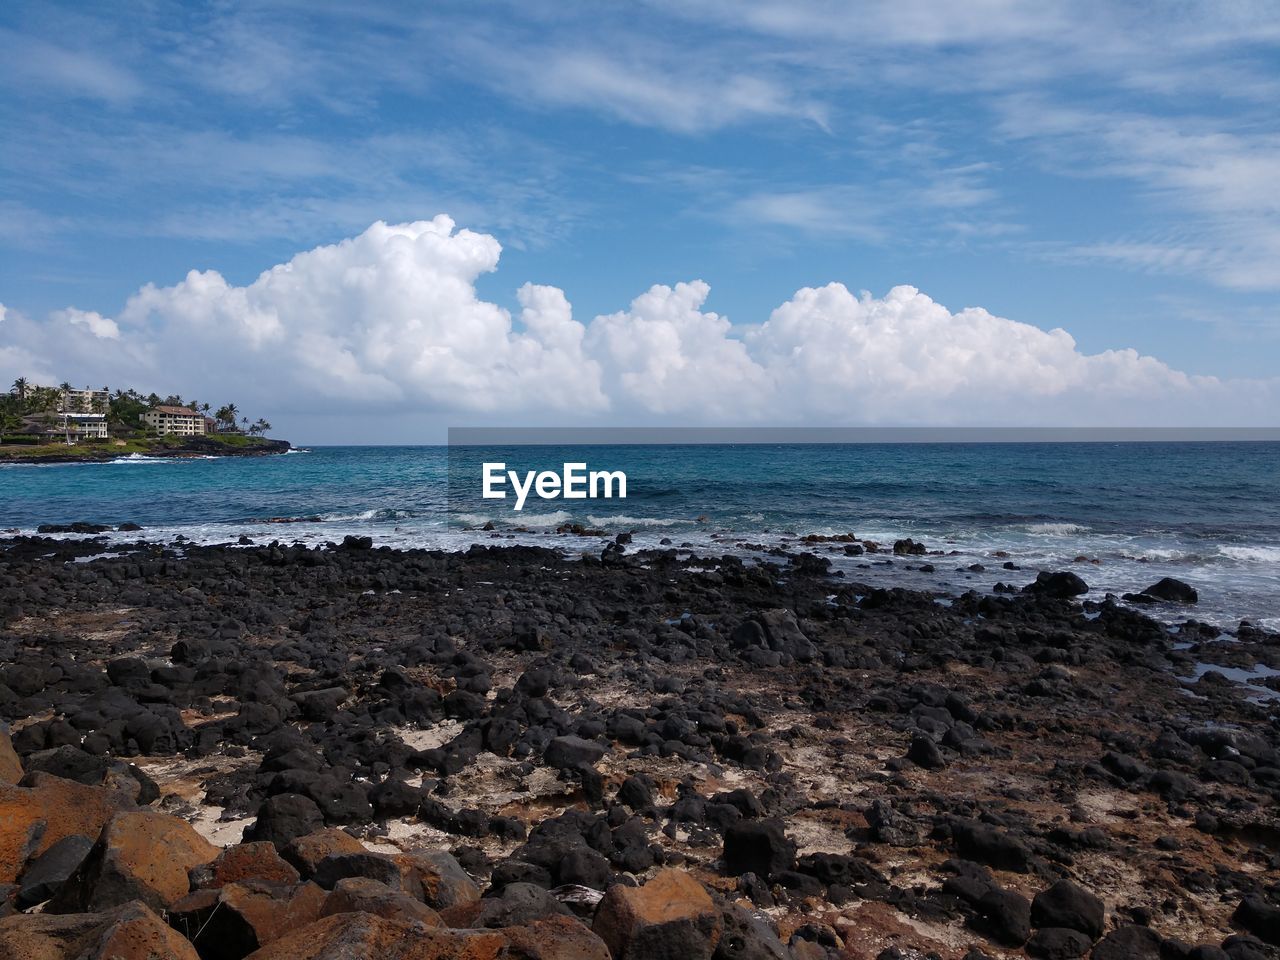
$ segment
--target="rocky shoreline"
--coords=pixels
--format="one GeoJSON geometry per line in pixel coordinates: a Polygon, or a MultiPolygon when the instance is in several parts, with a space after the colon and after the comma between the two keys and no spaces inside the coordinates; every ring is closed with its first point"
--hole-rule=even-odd
{"type": "MultiPolygon", "coordinates": [[[[624,538],[581,560],[536,547],[476,547],[463,554],[377,549],[358,537],[325,551],[275,545],[234,548],[112,543],[26,536],[0,541],[0,812],[0,957],[15,957],[757,958],[1231,958],[1280,958],[1280,729],[1276,705],[1228,678],[1232,670],[1280,666],[1280,638],[1244,623],[1229,636],[1190,618],[1173,631],[1116,598],[1095,597],[1074,574],[1024,572],[1014,592],[944,597],[833,578],[823,557],[802,553],[761,562],[629,549],[624,538]]],[[[1189,593],[1133,583],[1135,603],[1169,603],[1189,593]]]]}
{"type": "Polygon", "coordinates": [[[0,459],[0,464],[37,464],[104,463],[134,454],[157,458],[226,457],[247,457],[286,454],[292,447],[289,441],[256,437],[245,439],[252,441],[243,445],[232,445],[207,437],[190,437],[177,444],[156,441],[139,450],[136,444],[123,450],[105,444],[83,445],[67,448],[66,452],[27,455],[7,451],[0,459]]]}

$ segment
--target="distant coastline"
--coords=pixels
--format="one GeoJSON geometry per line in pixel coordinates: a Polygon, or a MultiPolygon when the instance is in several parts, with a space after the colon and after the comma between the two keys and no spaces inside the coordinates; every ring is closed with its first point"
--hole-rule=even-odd
{"type": "Polygon", "coordinates": [[[107,462],[136,454],[149,457],[265,456],[287,453],[292,447],[289,441],[236,434],[179,437],[171,435],[99,442],[81,442],[75,445],[49,444],[36,445],[0,444],[0,464],[51,464],[56,463],[107,462]]]}

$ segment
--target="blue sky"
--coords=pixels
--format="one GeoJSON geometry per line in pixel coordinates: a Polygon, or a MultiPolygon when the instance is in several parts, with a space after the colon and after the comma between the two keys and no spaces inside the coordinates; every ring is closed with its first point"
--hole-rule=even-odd
{"type": "MultiPolygon", "coordinates": [[[[473,277],[476,297],[511,313],[514,335],[524,330],[517,290],[527,282],[561,288],[581,323],[622,310],[653,285],[703,280],[711,289],[700,309],[729,319],[731,340],[761,324],[799,289],[836,282],[879,299],[908,284],[954,313],[971,306],[1047,331],[1064,327],[1085,356],[1129,347],[1190,375],[1269,381],[1280,355],[1280,7],[1262,2],[1135,4],[1003,0],[837,3],[824,0],[656,0],[635,4],[448,2],[426,5],[328,2],[59,4],[18,2],[0,9],[0,245],[0,351],[0,373],[68,369],[94,381],[183,370],[181,358],[86,350],[49,357],[36,345],[73,308],[111,318],[127,341],[128,299],[147,284],[168,289],[194,270],[217,272],[236,288],[303,251],[361,235],[372,223],[427,221],[440,214],[501,244],[500,267],[473,277]]],[[[171,307],[138,321],[145,329],[188,322],[171,307]]],[[[397,381],[404,395],[390,405],[410,405],[417,388],[397,381]]],[[[364,346],[348,345],[369,373],[364,346]]]]}

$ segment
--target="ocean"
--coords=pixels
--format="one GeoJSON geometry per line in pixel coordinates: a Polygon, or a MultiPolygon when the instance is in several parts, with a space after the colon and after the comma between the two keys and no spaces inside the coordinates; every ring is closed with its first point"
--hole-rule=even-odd
{"type": "Polygon", "coordinates": [[[761,548],[811,549],[857,580],[952,592],[1031,582],[1038,569],[1072,569],[1090,583],[1092,597],[1140,590],[1166,575],[1185,580],[1200,590],[1197,608],[1157,608],[1151,612],[1176,620],[1189,616],[1230,627],[1243,618],[1280,630],[1280,442],[1153,442],[1143,443],[710,444],[553,447],[316,447],[266,458],[154,459],[134,456],[104,464],[0,466],[0,529],[33,532],[39,524],[77,521],[142,524],[144,533],[110,534],[116,540],[187,538],[200,543],[274,540],[320,544],[351,534],[371,536],[378,545],[462,549],[473,543],[535,543],[598,553],[601,539],[555,532],[570,522],[610,533],[633,532],[634,547],[670,546],[693,551],[763,556],[761,548]],[[496,460],[523,471],[585,460],[592,469],[622,470],[628,475],[626,500],[531,500],[519,514],[507,502],[481,499],[479,464],[496,460]],[[874,554],[847,558],[839,544],[797,544],[799,536],[847,534],[886,545],[907,536],[945,554],[917,559],[874,554]]]}

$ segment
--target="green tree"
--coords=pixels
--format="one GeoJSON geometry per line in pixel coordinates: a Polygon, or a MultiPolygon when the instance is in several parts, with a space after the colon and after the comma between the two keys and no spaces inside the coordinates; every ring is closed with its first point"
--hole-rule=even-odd
{"type": "Polygon", "coordinates": [[[22,422],[21,418],[7,410],[0,413],[0,443],[2,443],[5,435],[16,433],[21,428],[22,422]]]}
{"type": "Polygon", "coordinates": [[[28,389],[30,385],[26,377],[19,377],[13,382],[12,391],[17,397],[20,403],[25,405],[27,398],[28,389]]]}

